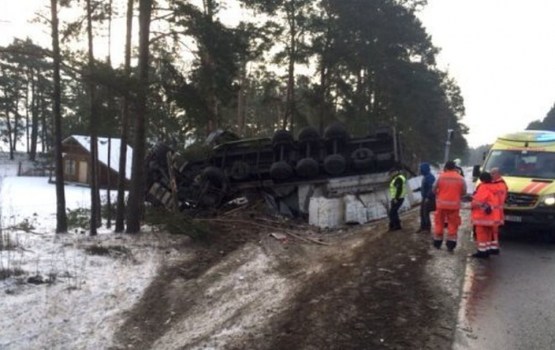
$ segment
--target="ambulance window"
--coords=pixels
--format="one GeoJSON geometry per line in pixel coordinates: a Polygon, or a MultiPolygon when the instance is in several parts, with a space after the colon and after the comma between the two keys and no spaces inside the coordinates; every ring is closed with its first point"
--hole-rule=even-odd
{"type": "Polygon", "coordinates": [[[504,174],[512,174],[516,168],[516,152],[497,150],[491,152],[486,164],[484,168],[487,171],[491,171],[492,168],[497,168],[504,174]]]}
{"type": "Polygon", "coordinates": [[[536,177],[543,178],[547,178],[551,179],[555,178],[555,154],[546,152],[544,153],[540,153],[537,162],[537,168],[536,177]]]}
{"type": "Polygon", "coordinates": [[[534,174],[535,168],[536,170],[537,156],[535,155],[531,155],[524,152],[522,152],[521,155],[520,159],[518,161],[517,166],[518,172],[522,175],[530,175],[534,174]]]}

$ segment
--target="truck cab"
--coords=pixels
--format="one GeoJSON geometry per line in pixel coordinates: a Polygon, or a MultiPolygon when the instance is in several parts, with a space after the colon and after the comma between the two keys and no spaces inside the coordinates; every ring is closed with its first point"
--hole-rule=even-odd
{"type": "Polygon", "coordinates": [[[498,168],[508,187],[508,193],[504,208],[506,229],[530,228],[529,229],[551,230],[555,229],[555,132],[536,130],[528,130],[504,135],[498,138],[489,151],[482,167],[482,171],[490,171],[494,168],[498,168]]]}

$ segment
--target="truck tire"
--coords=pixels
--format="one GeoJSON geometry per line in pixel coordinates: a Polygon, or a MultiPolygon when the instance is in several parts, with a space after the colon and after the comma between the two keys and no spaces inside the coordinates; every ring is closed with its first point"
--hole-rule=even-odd
{"type": "Polygon", "coordinates": [[[287,130],[281,129],[283,130],[277,130],[274,134],[272,140],[273,145],[290,145],[292,144],[294,140],[292,134],[287,130]]]}
{"type": "Polygon", "coordinates": [[[302,143],[303,142],[310,142],[317,141],[320,139],[320,135],[318,131],[315,127],[309,126],[308,126],[301,129],[297,137],[298,141],[302,143]]]}
{"type": "Polygon", "coordinates": [[[202,177],[207,180],[211,182],[214,186],[223,187],[225,183],[226,177],[222,170],[220,168],[213,166],[207,166],[202,172],[202,177]]]}
{"type": "Polygon", "coordinates": [[[296,168],[296,172],[300,177],[305,178],[313,178],[317,176],[319,172],[319,167],[318,163],[315,159],[311,158],[303,158],[297,163],[296,168]]]}
{"type": "Polygon", "coordinates": [[[221,203],[227,192],[227,178],[221,169],[214,166],[208,166],[201,173],[201,190],[198,197],[198,202],[201,207],[210,208],[218,207],[221,203]]]}
{"type": "Polygon", "coordinates": [[[357,170],[366,169],[370,168],[374,159],[374,153],[369,148],[363,147],[364,148],[359,148],[355,150],[351,153],[351,158],[353,162],[353,167],[357,170]]]}
{"type": "Polygon", "coordinates": [[[247,179],[250,175],[250,168],[249,164],[243,161],[234,161],[229,171],[229,176],[234,180],[241,181],[247,179]]]}
{"type": "Polygon", "coordinates": [[[331,175],[339,175],[343,173],[345,171],[346,167],[346,161],[344,157],[340,154],[333,154],[328,156],[327,156],[324,161],[324,168],[327,173],[331,175]]]}
{"type": "Polygon", "coordinates": [[[333,140],[344,141],[349,140],[350,136],[345,127],[344,124],[343,124],[339,122],[335,122],[327,127],[324,132],[324,136],[326,140],[333,140]]]}
{"type": "Polygon", "coordinates": [[[285,180],[289,178],[293,175],[293,170],[292,168],[287,162],[283,161],[277,161],[272,164],[269,171],[271,177],[275,180],[282,181],[280,180],[285,180]]]}

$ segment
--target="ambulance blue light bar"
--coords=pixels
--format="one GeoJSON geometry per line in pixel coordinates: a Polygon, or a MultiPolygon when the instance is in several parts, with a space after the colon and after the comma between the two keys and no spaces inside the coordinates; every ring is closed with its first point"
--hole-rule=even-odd
{"type": "Polygon", "coordinates": [[[520,132],[507,134],[498,139],[503,139],[508,141],[533,142],[555,142],[555,132],[551,131],[541,130],[528,130],[520,132]]]}
{"type": "Polygon", "coordinates": [[[536,140],[539,142],[546,142],[555,141],[555,133],[551,132],[546,132],[536,135],[536,140]]]}

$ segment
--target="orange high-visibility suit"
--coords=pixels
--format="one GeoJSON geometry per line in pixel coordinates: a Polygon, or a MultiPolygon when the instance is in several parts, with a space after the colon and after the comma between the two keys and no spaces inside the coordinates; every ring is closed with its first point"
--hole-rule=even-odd
{"type": "Polygon", "coordinates": [[[471,214],[472,222],[476,230],[476,235],[477,257],[486,257],[489,255],[491,247],[494,227],[496,227],[500,218],[499,216],[500,210],[496,209],[499,205],[499,200],[495,192],[496,186],[492,183],[481,183],[476,189],[471,204],[471,214]]]}
{"type": "Polygon", "coordinates": [[[490,245],[490,249],[493,254],[499,254],[499,227],[504,224],[504,211],[503,207],[507,196],[508,191],[508,187],[502,177],[498,176],[500,177],[494,178],[490,186],[492,186],[492,190],[497,199],[497,208],[493,208],[497,210],[497,216],[499,219],[497,223],[493,228],[492,237],[492,241],[490,245]]]}
{"type": "Polygon", "coordinates": [[[436,209],[434,219],[434,247],[439,248],[443,239],[444,231],[444,224],[447,220],[447,229],[448,233],[447,242],[448,249],[451,250],[456,246],[458,229],[461,223],[460,213],[461,201],[461,197],[466,194],[466,184],[464,178],[455,170],[446,170],[438,177],[433,186],[433,190],[436,195],[436,209]]]}

